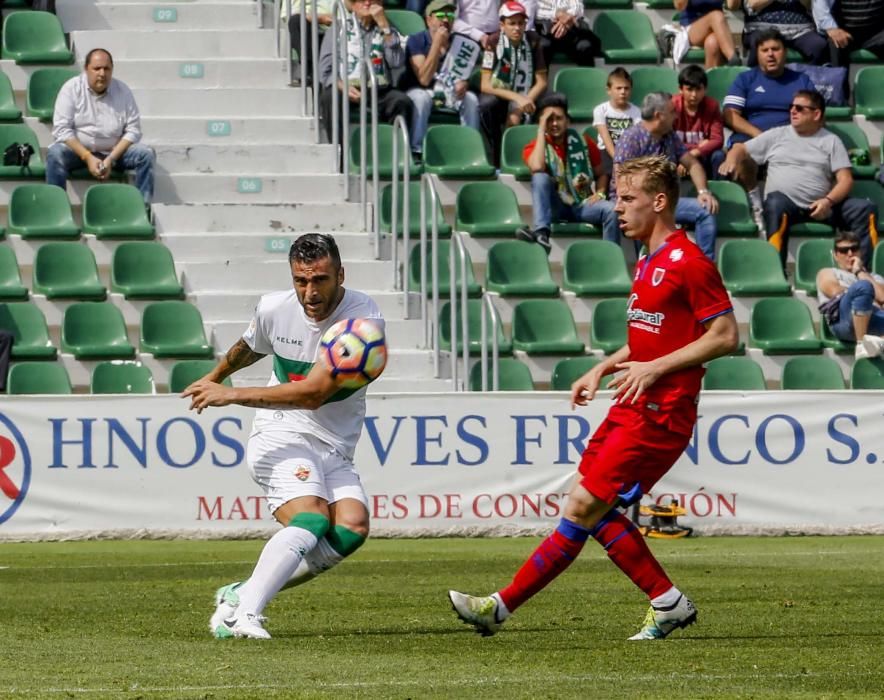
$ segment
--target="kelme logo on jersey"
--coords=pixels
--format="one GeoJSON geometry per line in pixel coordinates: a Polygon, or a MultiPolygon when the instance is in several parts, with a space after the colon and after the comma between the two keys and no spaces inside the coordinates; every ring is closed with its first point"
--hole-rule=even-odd
{"type": "Polygon", "coordinates": [[[634,323],[641,327],[659,334],[659,329],[662,325],[665,315],[659,312],[647,312],[640,308],[634,306],[638,298],[638,294],[634,293],[629,296],[627,307],[627,322],[631,324],[634,323]]]}
{"type": "Polygon", "coordinates": [[[14,423],[4,414],[0,412],[0,524],[11,518],[26,497],[31,477],[31,459],[24,437],[14,423]]]}

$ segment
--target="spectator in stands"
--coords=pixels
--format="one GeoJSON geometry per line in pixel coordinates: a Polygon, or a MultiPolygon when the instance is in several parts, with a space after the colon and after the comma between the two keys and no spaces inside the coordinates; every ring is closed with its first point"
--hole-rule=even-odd
{"type": "Polygon", "coordinates": [[[717,229],[715,215],[718,210],[718,202],[707,187],[707,178],[702,164],[692,155],[673,129],[676,116],[671,94],[664,92],[651,92],[643,99],[641,110],[642,120],[626,131],[617,144],[614,162],[614,178],[612,189],[616,189],[617,164],[644,156],[664,156],[674,163],[682,165],[696,187],[697,198],[680,197],[675,211],[676,221],[682,224],[693,224],[697,244],[710,259],[714,260],[717,229]]]}
{"type": "Polygon", "coordinates": [[[779,251],[784,267],[787,260],[789,227],[804,221],[820,221],[851,230],[861,243],[863,264],[870,265],[873,244],[877,238],[875,227],[877,208],[870,200],[849,197],[853,182],[851,163],[844,145],[838,137],[824,128],[825,100],[816,90],[799,90],[793,97],[790,107],[790,125],[772,128],[747,142],[733,146],[721,168],[722,174],[729,175],[743,158],[751,158],[756,164],[768,164],[765,199],[763,209],[768,241],[779,251]]]}
{"type": "Polygon", "coordinates": [[[551,65],[554,52],[564,52],[571,61],[581,66],[594,66],[594,58],[600,47],[600,41],[591,29],[584,16],[584,6],[582,0],[539,0],[536,19],[536,30],[539,35],[546,65],[551,65]]]}
{"type": "MultiPolygon", "coordinates": [[[[311,22],[315,19],[318,24],[318,30],[319,46],[316,50],[320,51],[328,27],[333,23],[333,0],[306,0],[305,10],[306,16],[305,48],[302,54],[301,43],[300,0],[293,0],[291,4],[292,14],[288,22],[291,48],[298,52],[299,60],[306,65],[307,85],[312,85],[313,74],[312,55],[312,35],[311,22]]],[[[281,0],[281,18],[285,20],[286,4],[281,0]]],[[[295,74],[296,81],[300,79],[298,74],[295,74]]]]}
{"type": "Polygon", "coordinates": [[[547,85],[547,69],[537,34],[527,30],[527,10],[519,1],[510,0],[499,7],[500,34],[492,36],[483,57],[481,77],[480,119],[483,133],[490,146],[494,164],[499,162],[502,126],[507,127],[529,122],[536,109],[536,101],[545,92],[547,85]]]}
{"type": "Polygon", "coordinates": [[[854,233],[840,230],[835,236],[833,251],[835,266],[819,270],[816,279],[821,314],[825,316],[833,335],[842,341],[857,341],[856,357],[879,357],[884,349],[884,277],[869,272],[863,262],[860,253],[861,243],[854,233]]]}
{"type": "Polygon", "coordinates": [[[97,48],[87,52],[83,74],[67,81],[60,89],[55,103],[52,133],[54,142],[48,149],[46,164],[46,182],[64,189],[70,172],[85,166],[93,177],[100,181],[107,181],[113,172],[121,173],[127,170],[135,170],[135,185],[141,193],[145,203],[149,205],[153,198],[155,154],[153,149],[140,143],[142,136],[139,110],[131,90],[121,81],[113,78],[113,59],[108,50],[97,48]]]}
{"type": "Polygon", "coordinates": [[[410,36],[407,41],[406,54],[412,73],[412,87],[406,92],[414,105],[410,127],[411,150],[418,160],[422,155],[423,139],[428,127],[430,115],[434,107],[443,107],[456,110],[463,125],[479,129],[479,108],[478,97],[467,89],[471,71],[469,66],[474,65],[479,53],[475,43],[459,35],[451,35],[455,14],[455,0],[431,0],[426,7],[427,30],[410,36]]]}
{"type": "Polygon", "coordinates": [[[641,110],[630,102],[633,83],[629,72],[621,66],[610,71],[607,80],[607,92],[609,100],[596,106],[593,111],[593,127],[597,130],[599,138],[603,146],[602,157],[602,167],[607,175],[612,176],[616,144],[624,132],[641,119],[641,110]]]}
{"type": "MultiPolygon", "coordinates": [[[[488,50],[494,37],[500,30],[499,8],[501,4],[499,0],[460,0],[457,4],[457,17],[454,24],[454,32],[468,36],[484,50],[488,50]]],[[[527,14],[527,30],[534,30],[534,20],[537,8],[537,0],[527,0],[521,4],[525,7],[527,14]]]]}
{"type": "Polygon", "coordinates": [[[765,29],[775,29],[782,34],[787,48],[795,48],[809,63],[821,65],[829,61],[829,51],[826,38],[816,31],[812,15],[809,10],[811,0],[727,0],[728,7],[733,10],[742,8],[744,19],[742,41],[749,67],[758,66],[757,51],[758,38],[765,29]]]}
{"type": "Polygon", "coordinates": [[[826,34],[830,47],[831,63],[836,66],[850,66],[850,51],[863,49],[873,52],[880,60],[884,60],[884,0],[813,0],[812,9],[814,20],[819,31],[826,34]]]}
{"type": "Polygon", "coordinates": [[[602,170],[598,147],[590,137],[581,138],[577,131],[571,128],[566,95],[551,92],[538,102],[538,129],[536,138],[524,147],[523,158],[532,173],[533,230],[521,229],[515,234],[518,238],[541,245],[546,251],[550,251],[551,224],[556,221],[579,221],[601,226],[604,239],[619,242],[620,233],[618,219],[613,203],[607,200],[606,192],[609,178],[602,170]]]}
{"type": "MultiPolygon", "coordinates": [[[[676,113],[674,131],[689,149],[690,154],[699,160],[704,167],[708,180],[717,177],[718,170],[725,157],[723,149],[723,125],[721,113],[717,101],[706,95],[708,80],[704,69],[696,65],[690,65],[682,69],[678,77],[680,93],[673,97],[673,103],[676,113]]],[[[679,165],[679,169],[683,171],[683,166],[679,165]]],[[[681,172],[682,177],[687,173],[681,172]]]]}
{"type": "MultiPolygon", "coordinates": [[[[405,93],[393,88],[392,70],[403,67],[405,63],[405,54],[399,34],[386,17],[381,0],[359,0],[353,3],[344,28],[347,44],[348,65],[340,69],[346,72],[349,82],[347,98],[353,104],[359,104],[362,89],[370,90],[370,85],[360,86],[363,58],[368,58],[373,66],[378,88],[378,121],[390,123],[401,114],[410,123],[412,102],[405,93]]],[[[332,76],[333,64],[332,41],[323,42],[319,66],[320,82],[324,89],[321,96],[320,113],[327,140],[331,141],[331,119],[333,78],[336,83],[336,89],[343,90],[343,75],[332,76]]]]}
{"type": "Polygon", "coordinates": [[[723,0],[674,0],[675,9],[680,12],[680,24],[687,29],[687,37],[691,46],[703,47],[705,55],[705,67],[710,68],[724,64],[731,65],[741,65],[741,58],[736,48],[726,19],[723,12],[723,0]]]}

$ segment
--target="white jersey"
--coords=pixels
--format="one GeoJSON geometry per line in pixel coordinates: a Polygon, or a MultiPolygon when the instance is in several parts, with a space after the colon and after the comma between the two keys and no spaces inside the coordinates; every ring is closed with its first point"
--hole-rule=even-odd
{"type": "MultiPolygon", "coordinates": [[[[294,289],[272,293],[262,296],[256,308],[255,315],[242,338],[254,352],[273,356],[273,369],[268,386],[274,386],[286,381],[299,381],[305,377],[315,363],[320,340],[324,332],[337,321],[353,318],[368,318],[378,321],[383,327],[383,318],[375,302],[363,292],[346,289],[342,300],[328,318],[318,323],[306,316],[294,289]]],[[[257,430],[264,428],[288,429],[294,432],[310,434],[331,445],[348,459],[352,459],[364,422],[366,386],[356,390],[341,389],[316,410],[293,409],[289,410],[257,409],[253,427],[257,430]]]]}

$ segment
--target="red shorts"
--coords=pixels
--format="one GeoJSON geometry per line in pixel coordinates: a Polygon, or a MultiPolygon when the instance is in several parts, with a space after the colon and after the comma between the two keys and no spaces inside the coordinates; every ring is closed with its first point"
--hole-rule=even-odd
{"type": "Polygon", "coordinates": [[[578,470],[582,476],[581,485],[596,497],[611,505],[615,503],[619,493],[639,482],[643,493],[648,493],[654,485],[675,463],[688,445],[691,436],[674,433],[636,413],[632,418],[615,422],[608,418],[600,425],[589,441],[582,457],[578,470]]]}

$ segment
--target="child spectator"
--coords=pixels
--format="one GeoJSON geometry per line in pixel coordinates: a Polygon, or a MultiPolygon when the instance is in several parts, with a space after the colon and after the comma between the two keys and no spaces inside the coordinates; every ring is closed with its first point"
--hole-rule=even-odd
{"type": "Polygon", "coordinates": [[[616,145],[621,135],[634,124],[641,120],[641,113],[639,108],[630,102],[632,87],[632,80],[628,71],[621,67],[617,67],[609,75],[607,81],[607,92],[610,99],[595,107],[593,111],[593,125],[596,129],[603,147],[602,156],[602,168],[606,175],[611,176],[613,172],[613,162],[616,145]]]}
{"type": "Polygon", "coordinates": [[[721,112],[717,101],[706,95],[708,80],[704,69],[696,65],[688,65],[679,73],[679,93],[672,98],[676,114],[674,129],[691,154],[700,161],[707,173],[707,178],[713,179],[725,158],[723,147],[723,122],[721,112]]]}

